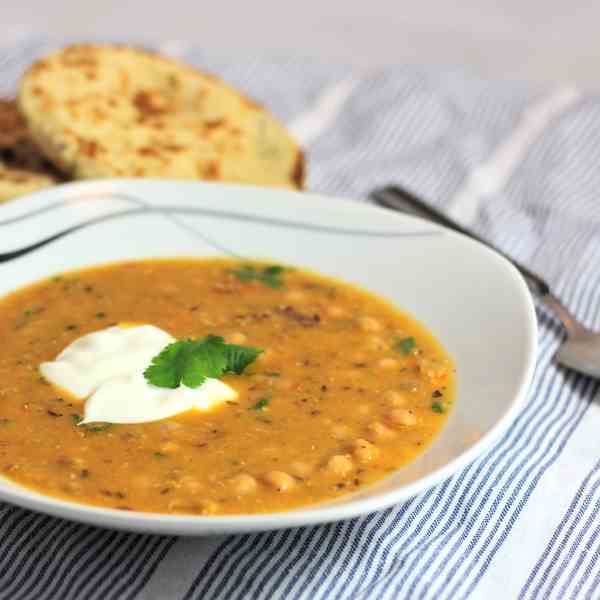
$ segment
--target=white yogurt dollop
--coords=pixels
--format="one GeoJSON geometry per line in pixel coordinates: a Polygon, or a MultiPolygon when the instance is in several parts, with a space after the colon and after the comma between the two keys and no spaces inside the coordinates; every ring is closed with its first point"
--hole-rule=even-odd
{"type": "Polygon", "coordinates": [[[154,356],[175,339],[164,331],[151,325],[129,327],[115,326],[83,336],[64,349],[54,361],[40,364],[40,371],[48,381],[80,399],[86,398],[83,423],[98,422],[121,423],[140,423],[160,420],[193,409],[208,410],[223,402],[237,398],[237,393],[231,387],[216,379],[207,379],[200,387],[192,389],[182,385],[174,389],[156,387],[146,381],[143,374],[154,356]]]}

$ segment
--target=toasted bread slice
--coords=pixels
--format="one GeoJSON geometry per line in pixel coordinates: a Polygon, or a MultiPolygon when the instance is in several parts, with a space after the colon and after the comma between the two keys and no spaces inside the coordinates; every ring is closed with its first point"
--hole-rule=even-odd
{"type": "Polygon", "coordinates": [[[301,151],[285,129],[264,109],[215,77],[198,71],[180,63],[143,50],[113,46],[78,45],[65,48],[35,63],[22,79],[18,98],[19,106],[34,140],[60,169],[78,179],[109,177],[144,177],[209,180],[298,188],[303,184],[304,163],[301,151]]]}

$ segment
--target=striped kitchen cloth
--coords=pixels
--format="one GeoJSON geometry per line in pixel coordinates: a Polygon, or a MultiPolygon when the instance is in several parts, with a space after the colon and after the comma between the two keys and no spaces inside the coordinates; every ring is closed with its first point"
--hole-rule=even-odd
{"type": "MultiPolygon", "coordinates": [[[[199,539],[179,539],[113,532],[63,521],[0,504],[0,598],[15,599],[294,599],[461,599],[600,598],[600,412],[597,382],[557,367],[551,359],[564,333],[552,315],[539,307],[540,333],[537,370],[526,406],[506,434],[487,454],[436,488],[388,510],[346,522],[260,534],[199,539]]],[[[412,189],[547,278],[558,295],[584,324],[600,328],[600,98],[571,86],[537,87],[474,78],[462,70],[402,67],[363,72],[292,57],[255,56],[221,57],[193,44],[171,42],[160,45],[160,50],[215,72],[264,103],[291,128],[309,152],[309,190],[366,200],[370,189],[393,181],[412,189]]],[[[14,93],[16,81],[30,60],[60,44],[36,36],[0,48],[0,93],[14,93]]]]}

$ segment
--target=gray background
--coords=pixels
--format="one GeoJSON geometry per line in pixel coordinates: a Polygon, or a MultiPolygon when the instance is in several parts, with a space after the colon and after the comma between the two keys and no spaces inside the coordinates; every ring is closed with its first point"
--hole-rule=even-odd
{"type": "Polygon", "coordinates": [[[414,0],[410,2],[386,0],[305,0],[292,2],[284,0],[214,0],[210,3],[202,0],[105,0],[99,3],[80,0],[0,0],[0,40],[8,41],[32,30],[54,34],[74,34],[78,36],[144,34],[159,39],[189,39],[223,51],[262,50],[288,52],[330,60],[341,60],[360,67],[396,63],[411,63],[464,65],[485,76],[542,81],[573,81],[589,87],[600,87],[600,0],[458,0],[414,0]]]}

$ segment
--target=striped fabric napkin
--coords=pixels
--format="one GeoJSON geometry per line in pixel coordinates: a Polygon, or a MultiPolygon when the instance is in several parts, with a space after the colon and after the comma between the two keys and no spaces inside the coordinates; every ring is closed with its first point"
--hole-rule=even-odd
{"type": "MultiPolygon", "coordinates": [[[[270,599],[274,598],[331,599],[533,599],[600,598],[600,412],[597,382],[557,367],[551,359],[564,333],[552,315],[539,307],[540,333],[537,373],[525,408],[508,432],[491,451],[441,485],[401,505],[359,519],[323,526],[251,535],[201,539],[179,539],[118,533],[62,521],[0,504],[0,598],[13,599],[270,599]]],[[[360,73],[296,58],[218,57],[197,46],[174,42],[162,44],[161,50],[219,74],[268,106],[289,126],[309,151],[309,189],[365,201],[371,188],[393,182],[411,188],[547,278],[557,294],[584,324],[600,330],[600,98],[567,85],[544,89],[476,78],[460,70],[401,67],[360,73]]],[[[57,45],[41,38],[28,38],[0,51],[0,93],[11,93],[23,68],[36,56],[57,45]]]]}

